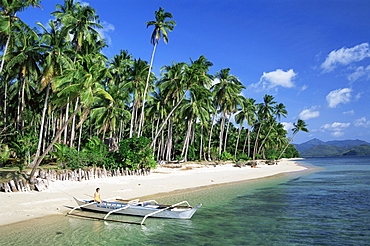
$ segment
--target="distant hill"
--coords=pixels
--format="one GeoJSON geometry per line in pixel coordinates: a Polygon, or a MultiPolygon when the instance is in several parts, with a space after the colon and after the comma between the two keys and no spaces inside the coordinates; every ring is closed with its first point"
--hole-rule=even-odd
{"type": "Polygon", "coordinates": [[[309,157],[328,156],[332,156],[355,155],[370,155],[370,143],[362,140],[338,140],[325,142],[318,139],[313,139],[301,144],[296,144],[295,146],[298,152],[300,152],[301,157],[309,157]]]}

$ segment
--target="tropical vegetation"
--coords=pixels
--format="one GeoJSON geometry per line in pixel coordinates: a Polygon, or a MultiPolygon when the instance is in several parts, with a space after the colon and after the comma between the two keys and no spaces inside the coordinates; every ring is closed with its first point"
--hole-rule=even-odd
{"type": "MultiPolygon", "coordinates": [[[[176,24],[172,19],[172,15],[161,8],[155,12],[155,20],[146,22],[147,27],[155,27],[150,40],[153,50],[150,62],[135,58],[125,49],[110,59],[101,52],[108,45],[97,31],[103,27],[95,10],[91,6],[70,0],[65,0],[63,5],[57,4],[51,20],[46,26],[37,23],[38,28],[28,26],[15,15],[20,11],[26,11],[28,7],[39,7],[40,0],[2,0],[0,4],[1,47],[0,96],[0,164],[14,163],[33,168],[33,174],[38,166],[54,161],[61,168],[75,168],[90,166],[120,167],[129,169],[153,168],[156,161],[209,161],[223,159],[275,159],[283,157],[298,157],[298,153],[291,144],[280,118],[288,114],[284,104],[276,102],[274,96],[266,95],[261,99],[245,98],[241,93],[244,86],[237,76],[233,75],[230,68],[223,68],[213,75],[208,72],[213,65],[203,54],[194,60],[177,62],[163,66],[160,75],[155,75],[152,71],[154,55],[160,40],[169,43],[169,32],[173,31],[176,24]]],[[[304,122],[299,119],[293,131],[294,135],[299,131],[308,131],[304,122]]]]}

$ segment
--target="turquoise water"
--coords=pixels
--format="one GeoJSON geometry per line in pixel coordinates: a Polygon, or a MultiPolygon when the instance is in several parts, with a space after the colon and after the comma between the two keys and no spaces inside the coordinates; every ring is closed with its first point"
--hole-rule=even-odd
{"type": "MultiPolygon", "coordinates": [[[[172,203],[187,199],[193,206],[203,202],[203,207],[199,209],[191,220],[148,219],[145,226],[107,222],[64,216],[53,216],[1,227],[1,245],[370,245],[370,157],[358,157],[354,158],[342,157],[340,158],[322,158],[308,159],[303,162],[320,168],[313,171],[297,173],[258,180],[219,186],[198,190],[189,190],[185,193],[176,193],[160,197],[159,201],[172,203]]],[[[129,217],[113,217],[113,218],[139,222],[141,218],[129,217]]]]}

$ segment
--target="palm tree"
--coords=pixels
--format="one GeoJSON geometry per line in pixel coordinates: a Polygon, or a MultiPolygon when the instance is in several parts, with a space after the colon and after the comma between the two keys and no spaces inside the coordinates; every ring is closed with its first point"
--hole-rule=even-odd
{"type": "Polygon", "coordinates": [[[37,7],[42,7],[38,4],[42,1],[40,0],[2,0],[0,3],[0,24],[2,32],[1,35],[7,37],[5,45],[3,52],[3,56],[0,67],[0,74],[1,76],[4,66],[5,58],[10,41],[13,30],[13,25],[18,25],[18,29],[20,29],[19,26],[28,27],[27,25],[16,16],[17,13],[22,11],[30,6],[37,7]]]}
{"type": "Polygon", "coordinates": [[[272,129],[277,121],[278,120],[280,120],[281,116],[286,117],[287,113],[287,111],[285,106],[283,103],[279,103],[273,107],[273,116],[275,116],[275,117],[270,119],[271,123],[267,125],[269,125],[269,130],[265,136],[265,137],[262,141],[260,145],[259,149],[257,153],[260,153],[261,150],[265,141],[266,141],[269,136],[272,129]]]}
{"type": "Polygon", "coordinates": [[[43,47],[44,45],[46,49],[44,53],[44,61],[42,65],[43,67],[42,76],[40,81],[38,84],[38,89],[41,91],[46,88],[46,92],[45,96],[43,112],[42,113],[40,129],[39,134],[39,138],[37,150],[33,161],[30,166],[33,166],[37,160],[39,156],[41,149],[45,121],[46,113],[49,97],[49,93],[51,88],[52,88],[51,84],[52,80],[55,76],[60,76],[64,68],[71,68],[72,62],[68,55],[69,50],[65,42],[60,30],[56,29],[54,21],[49,21],[49,30],[40,23],[37,23],[44,31],[41,42],[43,47]]]}
{"type": "Polygon", "coordinates": [[[161,37],[162,37],[165,43],[168,44],[168,31],[173,31],[176,24],[176,22],[171,20],[167,21],[168,18],[173,19],[172,14],[168,12],[164,12],[164,10],[160,7],[158,11],[155,11],[155,21],[150,21],[146,22],[147,26],[155,26],[151,38],[151,44],[153,45],[153,49],[150,62],[148,75],[147,76],[144,92],[142,108],[139,125],[138,136],[141,136],[141,132],[144,122],[144,112],[146,99],[146,95],[148,90],[150,76],[156,48],[161,37]]]}
{"type": "Polygon", "coordinates": [[[56,89],[58,91],[57,95],[64,98],[68,97],[77,98],[77,97],[81,98],[78,106],[55,135],[54,138],[34,165],[30,175],[30,184],[34,183],[34,175],[37,168],[61,135],[64,130],[78,112],[84,107],[83,115],[78,127],[82,124],[90,108],[98,98],[102,97],[112,101],[114,101],[110,94],[106,92],[100,81],[104,81],[107,77],[111,77],[108,69],[105,65],[105,62],[101,60],[102,58],[100,53],[95,55],[86,55],[79,60],[74,68],[65,70],[65,74],[55,79],[56,89]]]}
{"type": "MultiPolygon", "coordinates": [[[[65,0],[64,6],[58,4],[56,5],[57,11],[52,13],[57,19],[57,27],[60,27],[67,41],[71,41],[71,43],[74,47],[76,54],[73,61],[76,62],[77,54],[83,54],[81,55],[92,53],[102,48],[102,44],[97,40],[101,40],[99,33],[96,29],[102,27],[99,23],[99,17],[95,14],[95,10],[89,5],[83,5],[79,2],[75,2],[72,0],[65,0]]],[[[75,119],[73,119],[71,134],[70,146],[73,147],[75,119]]],[[[68,97],[66,108],[65,119],[68,119],[70,101],[68,97]]],[[[65,144],[67,137],[67,127],[64,133],[64,138],[65,144]]],[[[79,98],[75,98],[75,108],[77,107],[79,98]]]]}
{"type": "MultiPolygon", "coordinates": [[[[241,107],[239,111],[235,116],[235,120],[237,124],[240,124],[238,139],[239,140],[242,127],[246,121],[248,127],[247,132],[247,136],[244,142],[243,147],[243,155],[245,152],[245,147],[248,141],[248,156],[250,156],[250,128],[252,124],[255,120],[255,116],[256,110],[255,100],[251,98],[243,98],[240,105],[241,107]]],[[[236,154],[238,145],[237,143],[235,150],[234,156],[236,157],[236,154]]]]}
{"type": "MultiPolygon", "coordinates": [[[[0,3],[0,40],[0,46],[2,50],[2,56],[0,66],[0,75],[2,77],[5,63],[5,60],[8,60],[7,57],[9,47],[13,50],[16,46],[15,36],[22,35],[24,29],[29,33],[32,31],[30,27],[23,22],[20,18],[16,16],[18,12],[20,12],[24,10],[30,6],[36,7],[40,7],[39,2],[41,0],[2,0],[0,3]]],[[[7,82],[5,82],[4,89],[4,96],[3,103],[4,125],[8,124],[7,123],[7,116],[8,86],[9,86],[7,82]]]]}
{"type": "Polygon", "coordinates": [[[17,47],[14,47],[14,49],[8,53],[9,61],[6,67],[6,70],[12,70],[17,73],[20,79],[19,94],[20,96],[19,113],[17,118],[16,127],[18,129],[23,133],[25,123],[24,118],[24,112],[26,101],[26,91],[32,90],[34,87],[30,85],[37,80],[37,78],[40,74],[40,69],[38,65],[42,59],[41,53],[40,40],[36,34],[33,31],[29,32],[29,29],[24,29],[22,35],[20,35],[17,43],[17,47]]]}
{"type": "Polygon", "coordinates": [[[269,119],[272,117],[273,111],[273,107],[272,105],[276,104],[272,95],[268,95],[266,94],[263,98],[263,103],[261,103],[257,105],[258,109],[258,115],[257,113],[259,124],[258,130],[257,132],[254,146],[253,155],[253,159],[255,159],[257,153],[258,145],[258,140],[260,137],[260,133],[262,125],[269,119]]]}
{"type": "Polygon", "coordinates": [[[294,138],[299,131],[309,132],[308,128],[307,130],[307,125],[303,120],[299,119],[298,118],[297,123],[293,123],[294,128],[291,130],[293,131],[293,135],[292,137],[279,156],[278,159],[280,159],[282,155],[283,155],[290,143],[291,142],[292,142],[294,138]]]}
{"type": "MultiPolygon", "coordinates": [[[[224,131],[225,121],[226,115],[230,115],[232,111],[236,108],[236,104],[235,98],[237,98],[243,88],[245,88],[236,76],[230,74],[230,68],[226,68],[228,69],[223,69],[218,72],[215,77],[220,81],[216,84],[210,89],[213,89],[216,110],[220,110],[222,115],[221,122],[221,127],[219,135],[219,155],[221,155],[222,148],[222,144],[224,140],[224,131]]],[[[209,141],[208,146],[208,157],[210,160],[210,152],[212,133],[215,117],[217,112],[214,113],[212,122],[209,141]]]]}

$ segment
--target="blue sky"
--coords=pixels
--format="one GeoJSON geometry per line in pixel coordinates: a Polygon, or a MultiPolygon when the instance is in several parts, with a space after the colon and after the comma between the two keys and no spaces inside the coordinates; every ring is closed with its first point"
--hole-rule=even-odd
{"type": "MultiPolygon", "coordinates": [[[[209,73],[214,74],[224,68],[230,68],[233,75],[237,76],[247,88],[242,92],[245,97],[251,97],[260,103],[265,94],[273,95],[278,103],[283,103],[288,111],[287,117],[281,119],[289,131],[298,118],[305,120],[311,133],[299,132],[293,143],[301,143],[316,137],[324,141],[332,140],[359,139],[370,142],[370,1],[364,0],[291,0],[249,0],[186,0],[181,1],[139,0],[91,0],[82,2],[90,4],[97,12],[104,27],[102,33],[110,46],[104,50],[104,54],[110,58],[119,53],[120,49],[127,50],[135,57],[149,61],[152,49],[150,42],[151,28],[146,28],[146,21],[154,20],[154,11],[161,7],[172,14],[177,24],[173,32],[169,33],[169,44],[159,43],[154,62],[154,71],[158,76],[160,67],[176,62],[189,62],[203,55],[214,64],[209,73]]],[[[51,17],[50,13],[54,11],[56,4],[63,4],[62,0],[41,1],[42,9],[29,8],[18,16],[31,26],[35,26],[37,21],[46,24],[51,17]]]]}

